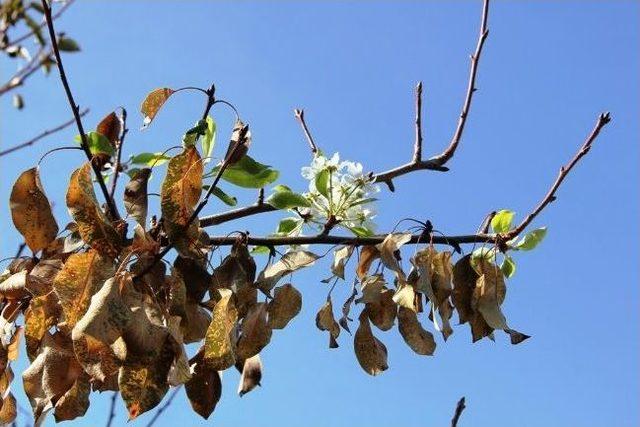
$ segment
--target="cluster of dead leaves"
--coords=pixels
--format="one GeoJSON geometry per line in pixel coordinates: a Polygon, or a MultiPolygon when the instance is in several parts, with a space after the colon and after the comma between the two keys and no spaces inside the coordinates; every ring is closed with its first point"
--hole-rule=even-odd
{"type": "MultiPolygon", "coordinates": [[[[504,301],[506,288],[503,272],[494,264],[484,259],[471,261],[471,255],[463,257],[453,265],[451,251],[439,252],[431,245],[414,253],[410,260],[411,268],[407,275],[401,266],[400,248],[411,240],[411,234],[393,233],[386,236],[381,244],[361,247],[356,273],[356,285],[342,308],[342,316],[338,322],[334,318],[331,294],[316,315],[316,324],[319,330],[329,332],[329,348],[337,348],[341,328],[350,333],[349,324],[349,313],[353,302],[363,306],[358,318],[359,325],[354,335],[354,350],[359,364],[369,375],[376,375],[388,369],[388,354],[386,346],[373,333],[372,325],[381,331],[389,331],[396,323],[399,333],[410,348],[419,355],[433,355],[436,348],[436,342],[432,333],[425,328],[420,320],[420,315],[428,305],[426,316],[436,331],[441,333],[445,342],[453,332],[451,321],[455,309],[458,313],[460,325],[469,322],[474,342],[484,337],[493,338],[493,330],[501,329],[510,335],[512,344],[517,344],[529,337],[509,328],[500,307],[504,301]],[[376,260],[393,275],[391,285],[378,268],[370,274],[371,266],[376,260]]],[[[344,267],[352,251],[353,247],[340,247],[336,251],[332,270],[336,278],[344,278],[344,267]]]]}

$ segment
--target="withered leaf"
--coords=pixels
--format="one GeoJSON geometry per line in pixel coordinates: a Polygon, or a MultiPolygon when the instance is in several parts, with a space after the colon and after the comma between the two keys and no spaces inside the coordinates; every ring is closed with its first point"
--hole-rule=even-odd
{"type": "Polygon", "coordinates": [[[256,355],[271,341],[272,330],[268,322],[267,303],[258,303],[251,308],[243,320],[240,329],[240,335],[237,342],[236,351],[237,358],[241,360],[246,360],[256,355]]]}
{"type": "Polygon", "coordinates": [[[237,163],[240,159],[246,155],[251,144],[251,133],[248,125],[243,123],[241,120],[237,119],[235,123],[229,145],[227,149],[227,153],[225,155],[224,160],[230,165],[237,163]]]}
{"type": "Polygon", "coordinates": [[[402,246],[410,241],[412,236],[410,233],[391,233],[386,236],[382,243],[377,244],[376,247],[380,253],[380,258],[385,266],[395,272],[398,277],[404,279],[405,275],[396,257],[396,253],[402,246]]]}
{"type": "Polygon", "coordinates": [[[184,345],[184,339],[180,327],[180,317],[176,316],[171,316],[168,323],[168,328],[171,335],[174,338],[176,346],[177,354],[168,375],[168,381],[170,385],[175,387],[185,383],[191,378],[191,375],[189,363],[184,345]]]}
{"type": "Polygon", "coordinates": [[[365,307],[359,318],[360,324],[355,334],[354,341],[354,350],[358,361],[362,368],[370,375],[375,376],[388,369],[387,358],[387,350],[384,344],[373,335],[365,307]]]}
{"type": "Polygon", "coordinates": [[[469,254],[458,260],[453,268],[453,280],[454,288],[452,292],[452,298],[453,304],[457,311],[459,316],[459,323],[463,324],[470,320],[474,315],[474,311],[471,306],[471,301],[476,282],[479,276],[470,263],[471,255],[469,254]]]}
{"type": "Polygon", "coordinates": [[[203,351],[201,350],[191,361],[193,367],[193,374],[191,378],[185,385],[186,392],[192,407],[196,413],[206,419],[210,416],[219,400],[222,392],[222,386],[220,374],[217,370],[208,367],[203,358],[203,351]]]}
{"type": "Polygon", "coordinates": [[[393,296],[393,300],[398,306],[406,308],[416,312],[415,299],[415,292],[414,287],[407,283],[401,283],[393,296]]]}
{"type": "Polygon", "coordinates": [[[96,131],[107,138],[113,148],[116,148],[120,136],[121,128],[121,121],[115,113],[116,112],[112,112],[104,117],[97,126],[96,131]]]}
{"type": "Polygon", "coordinates": [[[144,228],[146,225],[148,206],[148,198],[147,191],[148,181],[151,174],[151,168],[143,168],[138,171],[130,180],[125,187],[124,196],[124,203],[127,213],[132,217],[144,228]]]}
{"type": "Polygon", "coordinates": [[[75,381],[70,389],[63,395],[59,398],[55,404],[54,411],[54,417],[57,423],[63,421],[72,420],[85,414],[90,404],[89,397],[91,390],[91,386],[89,381],[89,377],[86,373],[82,373],[75,381]]]}
{"type": "Polygon", "coordinates": [[[481,272],[482,273],[476,282],[476,286],[472,298],[472,306],[481,313],[488,325],[494,329],[508,329],[506,321],[500,307],[506,295],[506,287],[503,274],[499,268],[491,263],[481,260],[478,265],[481,272]]]}
{"type": "Polygon", "coordinates": [[[314,263],[319,257],[311,252],[304,250],[292,250],[294,251],[287,252],[280,260],[264,269],[259,275],[256,281],[256,286],[263,291],[268,293],[277,283],[282,277],[299,269],[313,265],[314,263]]]}
{"type": "Polygon", "coordinates": [[[27,245],[34,253],[45,248],[55,239],[58,232],[58,226],[52,213],[51,207],[42,187],[39,176],[38,168],[33,168],[21,173],[14,185],[10,197],[10,206],[13,222],[16,228],[23,236],[27,245]]]}
{"type": "Polygon", "coordinates": [[[202,261],[178,256],[174,262],[174,267],[181,276],[187,285],[186,290],[188,300],[198,303],[201,302],[207,291],[210,287],[212,282],[212,277],[207,271],[202,261]]]}
{"type": "Polygon", "coordinates": [[[0,282],[0,296],[9,299],[15,300],[23,298],[29,294],[26,289],[26,278],[28,273],[26,269],[21,271],[13,274],[4,280],[0,282]]]}
{"type": "Polygon", "coordinates": [[[66,203],[71,215],[78,226],[78,231],[85,243],[102,254],[114,258],[119,254],[122,248],[122,239],[105,214],[100,208],[97,201],[93,186],[90,163],[88,162],[72,173],[66,197],[66,203]]]}
{"type": "Polygon", "coordinates": [[[353,320],[349,316],[351,306],[355,299],[357,295],[356,283],[354,282],[351,294],[343,304],[342,309],[342,315],[338,322],[340,326],[344,329],[349,333],[351,333],[348,322],[353,320]]]}
{"type": "Polygon", "coordinates": [[[34,296],[41,296],[50,293],[53,289],[53,282],[56,275],[62,270],[63,266],[62,260],[56,259],[41,259],[29,273],[26,278],[26,289],[34,296]]]}
{"type": "Polygon", "coordinates": [[[209,326],[211,322],[211,316],[207,313],[205,309],[201,307],[196,303],[188,301],[185,307],[185,312],[186,316],[182,322],[182,327],[184,342],[187,344],[201,341],[206,335],[209,326]]]}
{"type": "Polygon", "coordinates": [[[53,291],[45,295],[33,298],[25,312],[25,338],[27,355],[32,362],[37,356],[41,341],[45,334],[52,326],[56,324],[61,313],[61,308],[59,304],[57,296],[53,291]]]}
{"type": "Polygon", "coordinates": [[[374,325],[379,329],[383,331],[387,331],[393,327],[396,317],[396,313],[398,309],[396,304],[393,300],[394,293],[391,289],[383,288],[380,293],[380,298],[378,302],[368,303],[365,306],[365,311],[374,325]]]}
{"type": "Polygon", "coordinates": [[[302,294],[291,284],[285,284],[274,289],[274,297],[268,304],[268,318],[269,326],[273,329],[282,329],[300,312],[302,305],[302,294]]]}
{"type": "Polygon", "coordinates": [[[380,253],[376,246],[363,246],[360,255],[359,261],[356,272],[359,279],[363,280],[368,274],[370,267],[374,260],[380,257],[380,253]]]}
{"type": "Polygon", "coordinates": [[[255,262],[251,256],[247,247],[243,242],[234,244],[230,253],[223,261],[220,266],[214,269],[212,276],[213,287],[224,287],[230,289],[235,292],[247,286],[252,286],[255,279],[256,271],[256,266],[255,262]]]}
{"type": "Polygon", "coordinates": [[[204,254],[200,240],[199,220],[189,221],[199,200],[202,189],[202,182],[203,166],[200,155],[194,146],[189,146],[180,154],[172,158],[169,162],[166,176],[162,184],[161,195],[161,208],[165,230],[169,239],[174,245],[179,254],[184,257],[199,259],[204,254]]]}
{"type": "Polygon", "coordinates": [[[329,296],[324,304],[318,312],[316,316],[316,325],[319,330],[329,332],[329,348],[338,348],[337,338],[340,334],[340,327],[334,318],[331,297],[329,296]]]}
{"type": "Polygon", "coordinates": [[[204,361],[208,368],[220,371],[233,366],[236,360],[234,345],[235,342],[234,331],[237,320],[237,312],[231,291],[227,289],[219,289],[220,297],[213,309],[212,314],[212,319],[205,336],[204,347],[204,361]]]}
{"type": "Polygon", "coordinates": [[[334,251],[334,259],[331,268],[332,273],[336,276],[344,279],[345,264],[350,257],[354,249],[354,246],[344,246],[339,248],[334,251]]]}
{"type": "Polygon", "coordinates": [[[241,376],[237,392],[241,397],[245,394],[253,390],[257,386],[261,386],[260,382],[262,378],[262,365],[260,356],[257,354],[241,363],[237,363],[236,368],[241,372],[241,376]]]}
{"type": "Polygon", "coordinates": [[[118,368],[114,353],[111,347],[121,336],[131,320],[131,312],[124,302],[120,293],[120,284],[116,279],[112,278],[105,282],[101,289],[91,298],[91,302],[86,313],[78,322],[72,330],[73,347],[78,360],[88,374],[93,378],[103,381],[111,374],[115,372],[118,368]]]}
{"type": "Polygon", "coordinates": [[[94,250],[84,253],[74,254],[70,256],[60,272],[55,276],[53,286],[65,316],[65,324],[68,329],[72,329],[77,322],[86,312],[92,296],[97,292],[105,281],[114,275],[113,263],[94,250]]]}
{"type": "Polygon", "coordinates": [[[362,297],[357,300],[358,303],[362,302],[365,303],[375,303],[379,302],[382,289],[383,289],[386,283],[383,276],[379,274],[370,276],[364,278],[361,283],[361,287],[362,297]]]}
{"type": "Polygon", "coordinates": [[[149,126],[152,121],[163,105],[175,91],[170,88],[158,88],[148,93],[141,105],[141,112],[144,116],[143,125],[143,129],[149,126]]]}
{"type": "Polygon", "coordinates": [[[423,328],[419,321],[416,313],[412,310],[401,306],[398,311],[398,325],[400,333],[410,348],[419,355],[431,355],[435,352],[436,344],[433,335],[428,331],[423,328]]]}
{"type": "Polygon", "coordinates": [[[8,425],[12,424],[15,420],[17,416],[17,403],[13,393],[9,392],[1,401],[0,416],[0,425],[8,425]]]}

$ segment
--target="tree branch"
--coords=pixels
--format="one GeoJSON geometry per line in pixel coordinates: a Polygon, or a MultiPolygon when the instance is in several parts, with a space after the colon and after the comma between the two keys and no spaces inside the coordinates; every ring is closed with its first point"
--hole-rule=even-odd
{"type": "Polygon", "coordinates": [[[116,401],[118,396],[118,392],[114,392],[111,398],[110,405],[110,409],[109,416],[107,420],[106,427],[111,427],[113,421],[115,417],[115,409],[116,401]]]}
{"type": "Polygon", "coordinates": [[[97,181],[104,197],[112,219],[116,220],[120,219],[116,204],[110,196],[99,167],[97,164],[92,161],[93,157],[88,144],[87,137],[84,131],[78,105],[76,104],[68,82],[62,61],[53,24],[53,19],[50,6],[46,0],[41,0],[44,11],[51,43],[56,60],[57,66],[64,89],[75,119],[76,124],[80,134],[82,148],[93,169],[97,181]]]}
{"type": "Polygon", "coordinates": [[[304,110],[300,109],[294,109],[294,114],[296,118],[299,122],[302,127],[304,133],[313,155],[315,155],[318,153],[318,149],[308,128],[304,118],[304,110]]]}
{"type": "Polygon", "coordinates": [[[419,82],[416,87],[416,104],[415,108],[416,112],[415,121],[415,138],[414,149],[413,162],[416,163],[421,162],[422,158],[422,140],[423,142],[422,133],[422,82],[419,82]]]}
{"type": "MultiPolygon", "coordinates": [[[[46,137],[62,130],[71,125],[75,123],[75,118],[73,118],[68,121],[61,124],[53,128],[44,131],[38,135],[27,141],[14,146],[4,150],[0,152],[0,157],[11,153],[21,149],[32,145],[38,141],[46,137]]],[[[85,115],[89,112],[89,109],[84,109],[80,114],[81,117],[85,115]]]]}
{"type": "Polygon", "coordinates": [[[458,402],[456,406],[454,415],[451,421],[451,427],[457,427],[460,417],[462,413],[466,407],[465,402],[465,397],[462,397],[458,402]]]}
{"type": "Polygon", "coordinates": [[[598,119],[595,126],[581,147],[571,160],[565,165],[560,168],[558,176],[548,192],[535,209],[516,227],[508,233],[508,239],[512,238],[522,233],[525,229],[546,206],[556,200],[555,193],[571,170],[590,150],[593,143],[603,128],[611,121],[610,113],[606,112],[599,115],[598,119]]]}
{"type": "Polygon", "coordinates": [[[471,57],[471,65],[466,95],[456,129],[449,145],[440,155],[432,157],[430,160],[436,164],[441,166],[448,162],[454,155],[462,136],[471,105],[473,95],[477,89],[475,85],[479,61],[485,41],[489,33],[487,26],[489,9],[489,0],[484,0],[482,13],[480,30],[475,52],[471,57]]]}
{"type": "Polygon", "coordinates": [[[50,53],[51,52],[44,53],[45,51],[42,47],[31,59],[25,66],[20,69],[4,84],[0,88],[0,96],[4,95],[9,92],[23,85],[26,79],[27,79],[38,70],[50,53]]]}

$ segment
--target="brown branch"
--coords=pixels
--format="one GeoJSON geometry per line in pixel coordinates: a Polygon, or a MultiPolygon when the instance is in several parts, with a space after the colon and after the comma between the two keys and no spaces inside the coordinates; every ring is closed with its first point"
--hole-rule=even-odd
{"type": "Polygon", "coordinates": [[[109,416],[107,420],[106,427],[111,427],[113,421],[115,417],[115,409],[116,401],[118,396],[118,392],[114,392],[111,398],[110,407],[110,411],[109,416]]]}
{"type": "Polygon", "coordinates": [[[535,209],[516,227],[507,234],[509,239],[515,237],[524,231],[525,229],[546,206],[556,200],[555,193],[571,170],[590,150],[593,143],[599,134],[603,127],[607,125],[611,120],[610,113],[606,112],[599,115],[598,119],[595,126],[573,158],[565,165],[560,168],[558,176],[548,192],[535,209]]]}
{"type": "Polygon", "coordinates": [[[121,134],[118,140],[117,145],[117,149],[116,158],[114,166],[114,174],[111,186],[110,195],[111,199],[114,200],[115,191],[117,186],[117,182],[120,174],[122,153],[125,139],[128,129],[126,124],[127,116],[127,112],[125,108],[122,108],[121,122],[122,126],[121,134]]]}
{"type": "Polygon", "coordinates": [[[473,95],[477,89],[475,85],[479,61],[485,41],[489,33],[487,26],[489,9],[489,0],[484,0],[482,13],[480,30],[475,52],[471,56],[471,66],[469,74],[469,78],[466,95],[456,129],[448,147],[439,155],[429,159],[436,164],[441,166],[448,162],[453,156],[458,146],[462,136],[471,105],[473,95]]]}
{"type": "Polygon", "coordinates": [[[176,387],[171,394],[170,394],[168,399],[164,405],[158,408],[158,409],[154,414],[154,415],[150,420],[147,425],[147,427],[152,427],[157,420],[165,410],[169,407],[176,396],[180,388],[181,387],[176,387]]]}
{"type": "Polygon", "coordinates": [[[415,138],[414,149],[413,162],[417,163],[422,161],[422,144],[423,140],[422,135],[422,82],[419,82],[416,87],[416,104],[415,108],[416,112],[415,121],[415,138]]]}
{"type": "Polygon", "coordinates": [[[454,415],[451,421],[451,427],[457,427],[460,417],[462,413],[466,407],[465,402],[465,397],[462,397],[458,402],[455,409],[454,415]]]}
{"type": "Polygon", "coordinates": [[[294,109],[294,114],[296,118],[299,122],[302,127],[304,133],[313,155],[315,155],[318,153],[318,149],[309,130],[304,118],[304,110],[300,109],[294,109]]]}
{"type": "Polygon", "coordinates": [[[49,52],[44,56],[44,49],[40,49],[24,67],[19,70],[4,84],[0,88],[0,96],[4,95],[9,92],[23,85],[26,80],[39,69],[49,55],[49,52]]]}
{"type": "Polygon", "coordinates": [[[92,161],[93,156],[90,150],[85,132],[83,127],[78,105],[76,104],[68,82],[62,61],[53,24],[53,19],[50,7],[47,0],[41,0],[45,15],[47,26],[61,81],[74,116],[81,140],[81,145],[92,167],[98,183],[104,197],[112,219],[119,220],[120,218],[115,202],[110,196],[99,167],[96,163],[92,161]]]}
{"type": "MultiPolygon", "coordinates": [[[[73,118],[68,121],[61,124],[53,128],[44,131],[40,134],[33,138],[27,141],[17,145],[4,150],[0,152],[0,157],[11,153],[21,149],[32,145],[38,141],[46,137],[62,130],[71,125],[75,123],[75,118],[73,118]]],[[[85,109],[80,113],[80,117],[86,115],[89,111],[89,109],[85,109]]]]}
{"type": "MultiPolygon", "coordinates": [[[[319,234],[312,236],[302,236],[280,237],[269,236],[265,237],[254,237],[249,235],[245,238],[247,244],[259,246],[277,246],[315,244],[344,245],[362,246],[367,245],[374,245],[380,243],[385,239],[386,235],[379,235],[367,237],[328,235],[319,234]]],[[[433,244],[448,245],[458,249],[459,245],[463,244],[482,243],[496,243],[496,236],[491,234],[472,234],[470,235],[461,235],[451,236],[433,235],[432,240],[433,244]]],[[[237,240],[237,236],[212,236],[210,239],[210,244],[218,246],[224,246],[233,245],[237,240]]],[[[414,244],[425,243],[429,243],[429,237],[422,234],[413,234],[409,243],[414,244]]]]}

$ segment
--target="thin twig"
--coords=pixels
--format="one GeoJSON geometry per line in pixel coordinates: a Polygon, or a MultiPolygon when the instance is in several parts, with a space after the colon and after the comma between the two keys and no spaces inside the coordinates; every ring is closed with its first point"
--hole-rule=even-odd
{"type": "Polygon", "coordinates": [[[47,0],[41,0],[44,11],[51,43],[56,60],[59,73],[70,106],[74,115],[75,121],[80,134],[82,148],[93,169],[97,181],[104,197],[112,219],[119,220],[120,218],[116,205],[110,196],[99,167],[96,163],[92,161],[93,156],[90,150],[85,132],[82,123],[79,108],[74,99],[65,72],[61,57],[53,24],[53,20],[50,7],[47,0]]]}
{"type": "Polygon", "coordinates": [[[451,427],[457,427],[459,419],[462,414],[462,413],[466,407],[465,402],[465,397],[462,397],[457,403],[455,410],[454,415],[451,421],[451,427]]]}
{"type": "Polygon", "coordinates": [[[38,70],[50,53],[44,54],[44,50],[42,47],[31,59],[27,64],[16,72],[4,85],[0,86],[0,96],[1,96],[23,85],[28,78],[38,70]]]}
{"type": "Polygon", "coordinates": [[[487,25],[489,12],[489,0],[484,0],[482,11],[481,24],[475,52],[471,56],[471,65],[466,95],[456,129],[448,147],[439,155],[429,159],[436,164],[442,166],[450,160],[454,155],[462,136],[470,109],[473,96],[477,89],[475,85],[479,62],[484,44],[489,32],[487,25]]]}
{"type": "Polygon", "coordinates": [[[610,113],[606,112],[599,115],[598,119],[595,126],[581,147],[572,159],[565,165],[560,168],[558,176],[548,192],[535,209],[516,227],[508,233],[508,239],[512,238],[522,233],[525,229],[546,206],[556,200],[555,193],[573,167],[590,151],[593,143],[599,134],[603,127],[607,125],[611,120],[610,113]]]}
{"type": "Polygon", "coordinates": [[[126,135],[128,132],[127,123],[126,125],[127,116],[127,112],[125,108],[122,108],[121,121],[122,128],[121,130],[121,134],[117,142],[117,147],[116,160],[114,166],[114,174],[111,186],[110,196],[113,201],[114,197],[118,179],[120,174],[121,164],[121,159],[126,135]]]}
{"type": "Polygon", "coordinates": [[[318,153],[318,149],[309,130],[304,117],[304,110],[300,109],[294,109],[294,114],[296,118],[299,122],[302,127],[304,133],[313,155],[315,155],[318,153]]]}
{"type": "Polygon", "coordinates": [[[173,391],[169,396],[168,400],[165,403],[165,404],[158,408],[158,409],[154,414],[154,415],[149,422],[148,421],[147,427],[152,427],[157,420],[161,415],[171,404],[174,399],[178,393],[180,387],[176,387],[173,391]]]}
{"type": "MultiPolygon", "coordinates": [[[[75,123],[75,118],[73,118],[68,121],[61,124],[53,128],[46,130],[40,134],[33,138],[27,141],[2,151],[0,151],[0,157],[11,153],[21,149],[32,145],[38,141],[46,137],[62,130],[71,125],[75,123]]],[[[81,117],[85,115],[89,112],[89,108],[83,110],[80,114],[81,117]]]]}
{"type": "Polygon", "coordinates": [[[111,427],[113,421],[115,417],[115,413],[116,401],[118,396],[118,392],[114,392],[111,398],[110,407],[110,411],[108,419],[106,425],[106,427],[111,427]]]}
{"type": "Polygon", "coordinates": [[[416,104],[415,108],[416,112],[415,121],[415,137],[414,150],[413,161],[417,163],[422,161],[422,144],[423,140],[422,135],[422,82],[419,82],[416,87],[416,104]]]}

